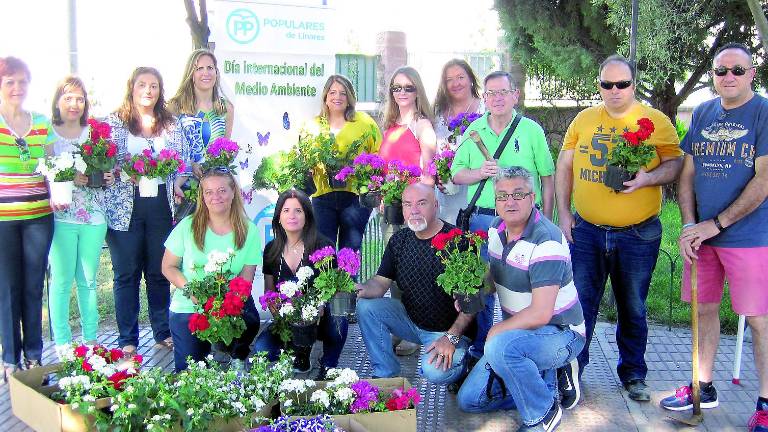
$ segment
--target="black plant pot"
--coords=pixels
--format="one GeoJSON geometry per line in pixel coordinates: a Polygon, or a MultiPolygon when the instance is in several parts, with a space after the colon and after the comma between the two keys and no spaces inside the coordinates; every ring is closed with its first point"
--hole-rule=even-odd
{"type": "Polygon", "coordinates": [[[229,366],[230,362],[232,361],[232,357],[230,352],[228,346],[222,342],[216,342],[211,344],[211,354],[213,355],[213,359],[220,365],[225,368],[229,366]]]}
{"type": "Polygon", "coordinates": [[[484,309],[484,301],[483,297],[482,292],[478,292],[478,293],[474,295],[470,295],[456,294],[455,297],[458,301],[461,311],[467,314],[472,314],[480,312],[484,309]]]}
{"type": "Polygon", "coordinates": [[[361,206],[368,208],[376,208],[380,205],[382,198],[380,191],[369,191],[359,196],[359,201],[361,206]]]}
{"type": "Polygon", "coordinates": [[[329,184],[331,188],[338,189],[346,188],[347,184],[347,182],[345,179],[344,181],[338,180],[334,177],[339,173],[337,172],[330,172],[328,175],[329,184]]]}
{"type": "Polygon", "coordinates": [[[623,168],[618,166],[612,165],[608,165],[605,173],[604,182],[605,185],[610,188],[617,192],[627,189],[628,187],[623,185],[623,183],[632,179],[633,175],[623,168]]]}
{"type": "Polygon", "coordinates": [[[290,324],[292,336],[291,342],[298,347],[311,347],[317,339],[318,327],[316,322],[308,325],[294,324],[290,324]]]}
{"type": "Polygon", "coordinates": [[[393,203],[384,207],[384,218],[386,223],[392,225],[404,225],[404,218],[402,212],[402,204],[399,202],[393,203]]]}
{"type": "Polygon", "coordinates": [[[103,187],[104,183],[104,173],[100,171],[91,173],[88,177],[88,180],[86,186],[93,188],[99,188],[103,187]]]}
{"type": "Polygon", "coordinates": [[[297,185],[297,188],[303,191],[309,196],[313,195],[317,190],[313,179],[310,175],[304,176],[303,184],[297,185]]]}
{"type": "Polygon", "coordinates": [[[356,293],[352,292],[338,292],[329,300],[330,308],[330,314],[333,316],[338,316],[347,317],[355,314],[356,300],[356,293]]]}

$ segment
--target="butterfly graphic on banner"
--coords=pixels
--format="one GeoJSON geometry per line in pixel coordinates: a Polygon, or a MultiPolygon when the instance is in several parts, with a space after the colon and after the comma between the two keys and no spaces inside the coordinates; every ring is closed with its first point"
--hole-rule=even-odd
{"type": "Polygon", "coordinates": [[[247,193],[245,190],[241,190],[241,194],[243,201],[247,203],[247,204],[251,204],[253,199],[254,190],[252,187],[247,193]]]}
{"type": "Polygon", "coordinates": [[[239,161],[239,162],[241,169],[245,169],[249,167],[249,159],[246,157],[243,161],[239,161]]]}
{"type": "Polygon", "coordinates": [[[282,120],[284,129],[289,130],[291,126],[290,123],[289,114],[286,112],[284,112],[282,120]]]}
{"type": "Polygon", "coordinates": [[[272,132],[267,132],[264,134],[260,133],[262,132],[257,132],[257,137],[259,142],[259,146],[264,146],[268,145],[271,133],[272,132]]]}
{"type": "Polygon", "coordinates": [[[247,147],[246,153],[251,154],[252,152],[252,145],[253,144],[249,143],[248,142],[247,147]]]}

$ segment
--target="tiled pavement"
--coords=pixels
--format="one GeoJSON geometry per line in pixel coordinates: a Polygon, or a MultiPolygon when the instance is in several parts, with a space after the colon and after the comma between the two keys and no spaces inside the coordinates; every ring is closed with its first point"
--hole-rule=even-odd
{"type": "MultiPolygon", "coordinates": [[[[628,399],[620,389],[615,371],[617,352],[613,325],[601,322],[598,326],[590,352],[591,362],[583,377],[583,399],[575,409],[564,413],[559,431],[675,431],[694,430],[666,420],[665,414],[658,406],[658,401],[677,386],[690,380],[690,331],[677,329],[669,331],[661,327],[653,327],[650,332],[647,357],[649,368],[648,383],[652,391],[652,403],[639,404],[628,399]]],[[[518,415],[515,411],[481,415],[471,415],[458,412],[455,396],[417,377],[418,355],[401,358],[403,364],[402,373],[418,386],[424,399],[418,410],[418,431],[508,431],[517,428],[518,415]]],[[[715,376],[722,406],[713,410],[705,410],[705,421],[696,430],[707,431],[746,430],[745,425],[754,408],[757,384],[757,378],[752,361],[751,343],[745,343],[740,387],[730,383],[735,338],[723,336],[715,376]]],[[[369,376],[371,369],[357,325],[351,325],[347,344],[342,354],[341,365],[356,369],[361,376],[369,376]]],[[[168,350],[154,350],[149,328],[142,328],[140,353],[145,354],[146,366],[172,367],[172,355],[168,350]]],[[[30,429],[12,415],[7,386],[0,383],[0,431],[26,431],[30,429]]],[[[107,330],[99,337],[102,343],[114,346],[116,338],[115,330],[107,330]]],[[[44,363],[55,362],[52,344],[46,344],[44,363]]]]}

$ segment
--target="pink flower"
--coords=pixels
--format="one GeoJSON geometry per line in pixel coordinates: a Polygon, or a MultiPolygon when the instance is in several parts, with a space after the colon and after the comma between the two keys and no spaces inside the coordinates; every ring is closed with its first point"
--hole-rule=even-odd
{"type": "Polygon", "coordinates": [[[314,264],[322,260],[327,257],[335,255],[335,249],[331,246],[327,246],[323,248],[316,251],[310,255],[310,261],[314,264]]]}

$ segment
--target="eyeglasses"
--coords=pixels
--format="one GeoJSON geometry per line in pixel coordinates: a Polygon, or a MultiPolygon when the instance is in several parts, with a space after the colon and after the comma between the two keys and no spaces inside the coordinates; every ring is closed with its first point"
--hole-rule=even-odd
{"type": "Polygon", "coordinates": [[[225,166],[215,166],[210,168],[203,172],[202,178],[205,178],[209,176],[214,176],[218,174],[227,174],[232,175],[232,172],[229,167],[225,166]]]}
{"type": "Polygon", "coordinates": [[[633,81],[629,80],[626,80],[614,82],[610,81],[604,81],[600,80],[600,87],[606,90],[611,90],[615,85],[619,89],[623,90],[631,86],[633,81]]]}
{"type": "Polygon", "coordinates": [[[390,91],[393,93],[397,93],[403,91],[407,93],[415,93],[417,89],[415,85],[407,85],[403,86],[398,84],[395,84],[390,87],[390,91]]]}
{"type": "Polygon", "coordinates": [[[21,161],[26,161],[30,160],[30,153],[28,144],[22,137],[16,137],[15,142],[18,147],[20,152],[19,157],[21,161]]]}
{"type": "Polygon", "coordinates": [[[742,76],[746,74],[747,70],[754,69],[754,65],[746,68],[740,65],[738,65],[731,68],[726,67],[722,66],[712,69],[713,74],[719,77],[727,76],[728,71],[731,71],[734,76],[742,76]]]}
{"type": "Polygon", "coordinates": [[[507,202],[510,197],[516,201],[520,201],[524,199],[533,194],[533,192],[523,192],[503,193],[503,192],[495,195],[495,200],[498,202],[507,202]]]}
{"type": "Polygon", "coordinates": [[[503,89],[499,90],[488,90],[483,93],[484,96],[488,98],[492,98],[498,96],[506,97],[506,96],[511,94],[515,91],[514,90],[508,89],[503,89]]]}

